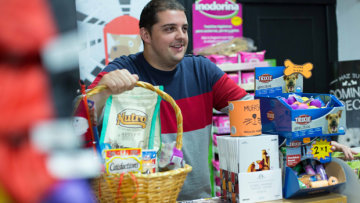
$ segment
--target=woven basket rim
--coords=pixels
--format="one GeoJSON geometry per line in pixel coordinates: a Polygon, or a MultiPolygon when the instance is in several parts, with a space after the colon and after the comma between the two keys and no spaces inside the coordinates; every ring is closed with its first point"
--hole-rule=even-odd
{"type": "MultiPolygon", "coordinates": [[[[159,177],[169,176],[176,175],[182,173],[189,173],[192,169],[193,168],[189,165],[187,164],[182,168],[180,168],[172,170],[161,172],[152,173],[148,174],[134,173],[132,174],[137,178],[143,178],[143,179],[159,177]]],[[[102,173],[99,177],[101,176],[105,176],[109,178],[114,177],[118,177],[122,175],[119,173],[111,173],[109,174],[105,172],[106,173],[102,173]]],[[[130,174],[128,173],[124,173],[124,176],[130,176],[130,174]]]]}

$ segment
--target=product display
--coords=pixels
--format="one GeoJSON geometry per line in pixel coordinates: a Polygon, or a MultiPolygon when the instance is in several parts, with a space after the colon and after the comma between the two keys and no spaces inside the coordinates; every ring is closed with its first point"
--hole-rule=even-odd
{"type": "Polygon", "coordinates": [[[283,154],[284,167],[283,194],[285,198],[304,197],[311,194],[332,191],[338,188],[346,182],[345,173],[341,166],[336,163],[331,161],[331,153],[330,136],[345,134],[345,117],[341,114],[345,111],[344,106],[335,96],[326,94],[319,94],[303,93],[302,75],[307,78],[311,77],[312,64],[308,63],[301,65],[294,65],[290,60],[286,60],[284,67],[260,68],[255,68],[255,98],[260,99],[262,126],[263,124],[263,132],[276,133],[287,140],[283,143],[286,145],[280,148],[283,154]]]}

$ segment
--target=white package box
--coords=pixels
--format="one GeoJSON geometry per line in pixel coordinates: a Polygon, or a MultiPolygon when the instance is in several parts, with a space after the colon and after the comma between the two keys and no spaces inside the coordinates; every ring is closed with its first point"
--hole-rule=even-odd
{"type": "Polygon", "coordinates": [[[254,172],[272,170],[280,168],[279,163],[278,139],[278,135],[263,134],[256,136],[238,137],[222,136],[217,138],[218,143],[220,166],[222,169],[236,173],[254,172]]]}
{"type": "Polygon", "coordinates": [[[281,169],[276,169],[272,170],[250,173],[238,173],[239,187],[239,191],[238,200],[240,203],[251,202],[268,201],[282,199],[282,190],[281,169]]]}

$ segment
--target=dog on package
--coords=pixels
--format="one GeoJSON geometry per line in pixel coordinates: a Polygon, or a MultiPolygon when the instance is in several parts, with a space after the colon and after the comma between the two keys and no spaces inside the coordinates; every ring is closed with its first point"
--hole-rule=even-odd
{"type": "Polygon", "coordinates": [[[342,110],[340,110],[336,113],[334,113],[326,115],[326,117],[325,117],[327,121],[328,129],[328,133],[336,133],[338,132],[338,128],[340,117],[341,119],[342,110]]]}
{"type": "Polygon", "coordinates": [[[285,93],[291,93],[295,92],[296,81],[298,78],[298,73],[293,73],[293,74],[286,76],[288,75],[284,75],[283,77],[285,84],[285,93]]]}

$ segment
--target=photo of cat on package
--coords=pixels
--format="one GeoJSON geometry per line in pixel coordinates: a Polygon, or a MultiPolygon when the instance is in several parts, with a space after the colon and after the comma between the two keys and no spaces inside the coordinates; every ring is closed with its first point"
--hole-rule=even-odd
{"type": "Polygon", "coordinates": [[[265,149],[263,149],[262,152],[262,158],[261,160],[257,160],[251,163],[248,168],[247,172],[254,172],[259,171],[270,170],[270,157],[265,149]]]}

